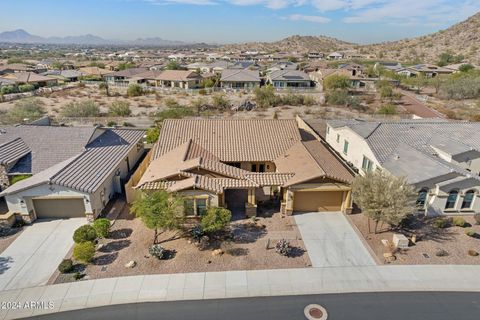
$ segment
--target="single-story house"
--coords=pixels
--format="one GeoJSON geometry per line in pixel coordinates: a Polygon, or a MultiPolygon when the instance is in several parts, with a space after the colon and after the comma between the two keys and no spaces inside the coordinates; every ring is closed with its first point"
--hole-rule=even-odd
{"type": "Polygon", "coordinates": [[[32,72],[36,70],[33,66],[21,63],[15,63],[13,64],[0,65],[0,75],[12,73],[22,72],[32,72]]]}
{"type": "Polygon", "coordinates": [[[312,81],[309,76],[309,75],[304,72],[299,70],[295,70],[285,69],[286,70],[281,70],[270,72],[272,73],[267,74],[266,81],[269,84],[274,85],[272,86],[279,89],[288,88],[308,88],[312,86],[312,81]]]}
{"type": "Polygon", "coordinates": [[[239,89],[251,89],[260,86],[260,82],[261,82],[260,78],[259,71],[255,70],[239,69],[226,69],[222,71],[221,76],[220,82],[222,88],[239,89]]]}
{"type": "Polygon", "coordinates": [[[20,72],[16,73],[8,74],[1,76],[4,78],[13,81],[16,85],[29,84],[35,85],[36,87],[40,87],[57,85],[59,79],[52,77],[48,76],[44,76],[33,72],[20,72]]]}
{"type": "Polygon", "coordinates": [[[231,210],[234,216],[250,216],[256,214],[258,204],[267,200],[276,202],[282,212],[289,214],[306,211],[348,211],[351,207],[351,190],[350,185],[354,176],[320,140],[304,138],[295,120],[234,119],[170,119],[164,121],[159,138],[153,148],[150,162],[136,188],[147,192],[153,190],[165,190],[182,195],[186,200],[185,215],[194,217],[202,215],[209,206],[223,206],[231,210]]]}
{"type": "Polygon", "coordinates": [[[343,54],[345,53],[339,52],[333,52],[331,53],[326,57],[330,60],[339,60],[343,59],[345,55],[343,54]]]}
{"type": "Polygon", "coordinates": [[[113,196],[122,193],[124,184],[144,152],[143,139],[144,131],[135,129],[110,129],[98,127],[70,127],[27,125],[20,126],[0,126],[0,185],[2,190],[0,194],[6,201],[9,212],[29,223],[39,218],[57,218],[86,217],[92,220],[99,215],[113,196]]]}
{"type": "Polygon", "coordinates": [[[432,78],[438,75],[443,74],[451,74],[455,71],[454,70],[430,64],[420,64],[405,68],[410,74],[410,76],[415,76],[413,77],[420,75],[420,74],[428,78],[432,78]]]}
{"type": "Polygon", "coordinates": [[[202,78],[202,76],[196,72],[188,70],[166,70],[157,75],[156,78],[157,86],[162,87],[173,88],[192,89],[199,88],[202,78]]]}
{"type": "Polygon", "coordinates": [[[83,75],[80,71],[76,70],[49,70],[49,71],[42,73],[42,75],[57,78],[58,80],[71,82],[75,82],[79,80],[82,76],[83,75]]]}
{"type": "Polygon", "coordinates": [[[126,84],[143,82],[137,77],[140,74],[147,72],[149,70],[146,68],[131,68],[111,73],[104,75],[104,79],[109,83],[124,83],[126,84]]]}
{"type": "Polygon", "coordinates": [[[348,162],[362,173],[374,170],[384,170],[396,176],[406,177],[407,181],[416,187],[418,194],[418,210],[426,215],[460,215],[480,213],[480,141],[475,133],[480,131],[480,122],[449,121],[441,119],[426,119],[424,120],[377,121],[343,120],[333,120],[327,121],[325,140],[332,148],[348,162]]]}

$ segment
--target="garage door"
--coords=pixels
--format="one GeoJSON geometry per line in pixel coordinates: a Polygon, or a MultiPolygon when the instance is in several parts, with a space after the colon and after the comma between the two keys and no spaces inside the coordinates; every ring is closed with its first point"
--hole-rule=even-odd
{"type": "Polygon", "coordinates": [[[294,203],[293,207],[294,211],[310,212],[315,211],[341,211],[342,204],[343,198],[343,192],[333,191],[302,191],[304,192],[297,191],[294,195],[294,203]]]}
{"type": "Polygon", "coordinates": [[[55,199],[34,199],[33,203],[37,217],[38,218],[64,218],[81,217],[85,217],[85,209],[84,205],[83,198],[71,198],[65,199],[57,198],[55,199]]]}

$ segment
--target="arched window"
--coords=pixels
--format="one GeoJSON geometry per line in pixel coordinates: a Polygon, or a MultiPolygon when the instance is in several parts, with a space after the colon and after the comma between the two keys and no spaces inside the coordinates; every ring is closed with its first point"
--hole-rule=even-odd
{"type": "Polygon", "coordinates": [[[466,192],[462,202],[461,209],[471,209],[473,203],[474,195],[475,197],[475,192],[474,190],[470,190],[466,192]]]}
{"type": "Polygon", "coordinates": [[[458,196],[458,192],[457,190],[454,190],[450,191],[446,202],[445,209],[451,209],[455,208],[456,201],[458,196]]]}
{"type": "Polygon", "coordinates": [[[423,209],[425,206],[426,199],[428,194],[428,190],[427,188],[423,188],[419,191],[418,196],[416,203],[416,204],[418,208],[423,209]]]}

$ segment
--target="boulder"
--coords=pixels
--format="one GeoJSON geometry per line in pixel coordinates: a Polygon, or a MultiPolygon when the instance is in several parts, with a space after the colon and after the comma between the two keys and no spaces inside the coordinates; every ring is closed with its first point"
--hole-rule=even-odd
{"type": "Polygon", "coordinates": [[[212,256],[216,256],[221,255],[225,252],[221,249],[217,249],[212,251],[212,256]]]}
{"type": "Polygon", "coordinates": [[[133,260],[130,261],[126,264],[125,265],[126,268],[134,268],[136,266],[136,262],[133,260]]]}

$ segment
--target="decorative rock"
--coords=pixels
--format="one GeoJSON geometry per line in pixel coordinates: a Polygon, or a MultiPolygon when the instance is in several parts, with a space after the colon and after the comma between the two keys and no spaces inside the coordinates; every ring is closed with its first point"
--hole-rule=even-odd
{"type": "Polygon", "coordinates": [[[384,246],[386,247],[390,247],[390,242],[386,239],[382,239],[381,241],[384,246]]]}
{"type": "Polygon", "coordinates": [[[101,243],[99,244],[98,244],[96,249],[97,251],[102,249],[105,245],[101,243]]]}
{"type": "Polygon", "coordinates": [[[136,262],[133,260],[130,261],[126,264],[125,265],[126,268],[134,268],[136,266],[136,262]]]}
{"type": "Polygon", "coordinates": [[[386,262],[392,262],[396,260],[396,256],[394,255],[390,252],[387,252],[383,254],[384,258],[386,262]]]}
{"type": "Polygon", "coordinates": [[[409,244],[409,240],[402,234],[394,234],[393,237],[393,243],[395,247],[402,249],[407,249],[409,244]]]}
{"type": "Polygon", "coordinates": [[[417,236],[416,235],[412,235],[411,240],[412,243],[415,244],[416,244],[417,240],[417,236]]]}
{"type": "Polygon", "coordinates": [[[217,249],[212,251],[212,256],[216,256],[221,255],[225,252],[221,249],[217,249]]]}

